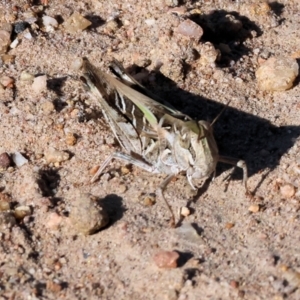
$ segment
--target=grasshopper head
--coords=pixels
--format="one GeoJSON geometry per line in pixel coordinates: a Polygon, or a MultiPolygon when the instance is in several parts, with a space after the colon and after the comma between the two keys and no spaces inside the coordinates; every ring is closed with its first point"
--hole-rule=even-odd
{"type": "Polygon", "coordinates": [[[190,165],[186,172],[187,178],[192,188],[194,188],[192,181],[192,179],[199,179],[210,176],[215,169],[218,159],[218,149],[214,138],[213,133],[212,127],[209,122],[204,121],[200,121],[197,123],[197,130],[192,130],[190,137],[190,162],[189,160],[190,165]]]}

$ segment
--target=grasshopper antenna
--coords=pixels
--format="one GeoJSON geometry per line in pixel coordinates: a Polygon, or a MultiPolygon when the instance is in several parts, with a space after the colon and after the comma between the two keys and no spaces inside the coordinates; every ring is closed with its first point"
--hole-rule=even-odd
{"type": "Polygon", "coordinates": [[[226,105],[225,105],[221,111],[215,118],[210,125],[212,126],[210,127],[212,127],[223,113],[227,108],[229,105],[231,101],[232,100],[229,100],[226,105]]]}

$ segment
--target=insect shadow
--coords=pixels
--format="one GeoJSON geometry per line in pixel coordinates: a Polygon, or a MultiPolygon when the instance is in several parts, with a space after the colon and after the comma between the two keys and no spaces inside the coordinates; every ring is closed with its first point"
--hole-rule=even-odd
{"type": "MultiPolygon", "coordinates": [[[[246,160],[248,168],[248,177],[266,169],[270,172],[279,164],[281,158],[294,144],[296,140],[300,135],[300,126],[295,125],[283,126],[275,126],[270,121],[228,106],[214,125],[214,134],[219,150],[220,155],[246,160]]],[[[156,75],[156,82],[161,83],[154,88],[147,87],[153,92],[173,105],[175,108],[196,120],[212,121],[221,112],[225,105],[214,100],[190,93],[178,87],[176,83],[159,72],[156,75]]],[[[217,175],[231,168],[233,166],[218,162],[217,169],[217,175]]],[[[238,169],[230,178],[235,179],[242,180],[242,172],[238,169]]],[[[262,184],[264,177],[252,193],[262,184]]],[[[198,190],[204,192],[205,187],[198,190]]],[[[203,185],[207,187],[207,182],[203,185]]]]}

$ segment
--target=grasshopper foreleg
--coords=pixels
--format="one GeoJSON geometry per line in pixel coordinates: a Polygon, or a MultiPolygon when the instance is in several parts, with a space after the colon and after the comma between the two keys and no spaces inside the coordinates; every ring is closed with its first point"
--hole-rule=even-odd
{"type": "MultiPolygon", "coordinates": [[[[155,172],[154,167],[141,159],[135,157],[129,154],[128,154],[121,152],[115,152],[106,159],[96,173],[91,180],[92,183],[95,182],[102,173],[107,166],[113,159],[117,159],[125,161],[141,168],[149,172],[153,173],[155,172]]],[[[173,211],[171,207],[165,198],[163,194],[164,191],[167,186],[173,178],[174,178],[175,174],[172,174],[167,176],[167,177],[160,185],[157,192],[160,199],[161,197],[161,200],[162,198],[171,214],[171,217],[170,224],[173,228],[175,225],[175,217],[173,211]]]]}
{"type": "Polygon", "coordinates": [[[218,159],[219,162],[227,163],[228,164],[233,165],[242,169],[243,171],[243,184],[245,188],[246,192],[246,194],[251,194],[248,189],[247,183],[248,179],[248,171],[246,163],[244,160],[239,160],[234,158],[222,156],[221,155],[218,159]]]}

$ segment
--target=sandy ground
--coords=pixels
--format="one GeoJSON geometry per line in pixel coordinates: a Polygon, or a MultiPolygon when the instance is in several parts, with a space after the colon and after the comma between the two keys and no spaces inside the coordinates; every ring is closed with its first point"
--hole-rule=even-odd
{"type": "Polygon", "coordinates": [[[262,1],[174,1],[168,0],[138,1],[130,0],[92,1],[48,0],[43,7],[39,1],[23,1],[0,1],[1,22],[16,23],[26,19],[26,14],[34,9],[39,20],[30,30],[33,38],[28,40],[19,33],[19,44],[8,52],[16,60],[0,64],[0,76],[8,76],[14,79],[14,86],[0,91],[0,153],[22,153],[29,161],[21,167],[12,166],[0,173],[0,191],[9,197],[10,207],[30,206],[31,214],[13,224],[1,214],[0,287],[0,299],[300,299],[300,220],[299,207],[300,125],[299,78],[295,81],[293,89],[281,92],[262,91],[257,87],[255,72],[262,62],[271,56],[300,56],[300,5],[297,0],[272,2],[269,6],[262,1]],[[229,182],[228,175],[233,171],[230,166],[218,164],[215,181],[208,180],[198,192],[193,192],[182,174],[168,186],[165,195],[175,212],[182,206],[188,206],[192,212],[176,229],[168,227],[169,213],[159,198],[153,206],[145,205],[145,196],[154,193],[165,176],[150,174],[133,166],[126,169],[121,161],[111,163],[99,181],[91,184],[92,170],[114,151],[119,148],[96,103],[90,99],[76,73],[71,67],[73,60],[84,56],[104,71],[108,70],[109,62],[115,57],[150,89],[193,118],[212,121],[230,99],[230,105],[214,126],[216,140],[221,154],[246,160],[249,170],[249,188],[255,195],[252,199],[247,197],[243,188],[241,170],[236,170],[229,182]],[[69,218],[79,193],[89,193],[98,198],[108,213],[111,222],[96,234],[85,236],[76,229],[76,220],[69,218]],[[63,23],[75,10],[93,23],[88,29],[72,34],[66,32],[63,23]],[[177,269],[158,268],[152,257],[161,250],[175,251],[180,254],[177,269]],[[176,31],[177,26],[188,18],[203,27],[204,34],[199,42],[176,31]],[[34,75],[47,75],[47,88],[39,93],[33,91],[32,84],[21,80],[20,75],[24,70],[34,75]],[[69,159],[61,163],[47,163],[44,154],[52,148],[69,153],[69,159]],[[214,63],[202,63],[201,58],[208,56],[207,41],[220,50],[220,59],[214,63]],[[60,26],[52,32],[46,32],[40,20],[44,14],[56,18],[60,26]],[[281,188],[288,184],[296,192],[291,197],[281,188]],[[194,233],[184,231],[191,223],[194,233]],[[69,139],[75,137],[74,145],[69,139]]]}

